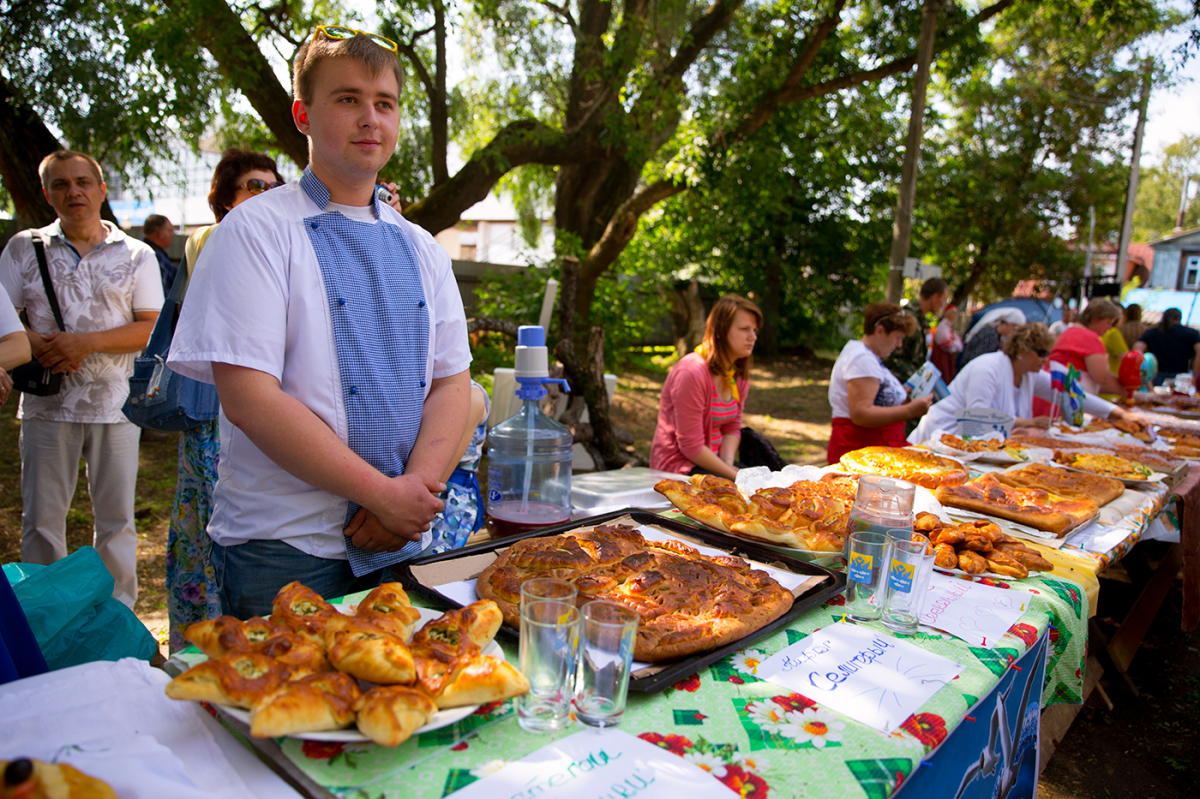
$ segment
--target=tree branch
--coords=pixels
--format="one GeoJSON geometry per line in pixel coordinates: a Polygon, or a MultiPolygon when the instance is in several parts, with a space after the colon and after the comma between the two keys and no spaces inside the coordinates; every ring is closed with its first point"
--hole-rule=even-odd
{"type": "Polygon", "coordinates": [[[478,332],[498,332],[515,339],[518,335],[518,326],[515,322],[488,317],[476,317],[467,321],[467,332],[470,334],[478,332]]]}
{"type": "Polygon", "coordinates": [[[577,31],[577,25],[568,7],[562,5],[558,5],[548,0],[538,0],[539,3],[559,16],[566,22],[569,28],[573,31],[577,31]]]}
{"type": "MultiPolygon", "coordinates": [[[[801,86],[798,81],[808,69],[808,65],[781,88],[763,97],[745,117],[734,133],[726,137],[721,149],[726,151],[732,143],[743,141],[763,126],[780,107],[825,95],[908,71],[917,63],[916,52],[868,70],[852,73],[816,84],[801,86]]],[[[941,37],[934,51],[939,53],[949,49],[962,40],[967,33],[1011,6],[1017,0],[999,0],[980,12],[953,31],[941,37]]],[[[819,26],[789,75],[796,73],[802,59],[808,56],[810,62],[820,45],[836,26],[836,20],[819,40],[818,35],[829,20],[828,16],[819,26]]],[[[834,10],[840,13],[841,4],[834,10]]]]}
{"type": "Polygon", "coordinates": [[[583,163],[601,157],[610,150],[587,132],[566,133],[552,128],[537,120],[523,120],[507,124],[485,147],[476,151],[459,172],[431,190],[428,196],[404,211],[406,218],[435,234],[457,222],[463,211],[485,198],[501,177],[514,168],[529,163],[556,165],[583,163]]]}
{"type": "Polygon", "coordinates": [[[610,220],[604,232],[580,264],[580,276],[594,278],[607,269],[636,233],[639,217],[659,202],[684,191],[689,187],[685,181],[661,180],[643,188],[619,207],[610,220]]]}

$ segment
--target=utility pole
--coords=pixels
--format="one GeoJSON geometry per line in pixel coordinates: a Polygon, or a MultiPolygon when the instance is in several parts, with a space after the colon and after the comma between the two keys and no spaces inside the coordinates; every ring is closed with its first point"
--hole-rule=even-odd
{"type": "Polygon", "coordinates": [[[1131,240],[1132,222],[1136,201],[1140,170],[1140,159],[1154,64],[1153,58],[1147,58],[1145,63],[1139,105],[1128,188],[1123,221],[1118,247],[1116,266],[1117,273],[1115,277],[1118,282],[1123,282],[1127,257],[1127,250],[1131,240]]]}
{"type": "Polygon", "coordinates": [[[923,133],[923,118],[938,14],[942,7],[943,0],[925,0],[918,46],[918,63],[912,91],[912,105],[906,141],[906,145],[893,229],[893,241],[889,263],[886,298],[888,302],[898,302],[903,294],[903,270],[911,242],[911,230],[921,141],[923,133]]]}
{"type": "Polygon", "coordinates": [[[1082,311],[1085,303],[1087,286],[1091,276],[1091,268],[1095,226],[1095,209],[1094,205],[1089,205],[1089,232],[1088,243],[1085,260],[1084,277],[1079,301],[1078,310],[1082,311]]]}
{"type": "Polygon", "coordinates": [[[1176,226],[1173,232],[1179,232],[1183,230],[1184,219],[1188,204],[1188,193],[1190,181],[1193,176],[1191,173],[1191,164],[1188,164],[1183,177],[1182,188],[1176,226]]]}

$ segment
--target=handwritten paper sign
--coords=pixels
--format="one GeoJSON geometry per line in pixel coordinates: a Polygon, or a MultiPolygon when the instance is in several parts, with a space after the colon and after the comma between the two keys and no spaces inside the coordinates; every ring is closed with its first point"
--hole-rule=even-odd
{"type": "Polygon", "coordinates": [[[933,573],[920,622],[953,635],[975,646],[994,647],[1009,628],[1019,620],[1028,606],[1028,594],[953,578],[939,573],[933,573]]]}
{"type": "Polygon", "coordinates": [[[455,799],[571,799],[579,797],[612,797],[616,799],[676,799],[682,795],[692,799],[730,799],[730,790],[707,771],[685,759],[627,733],[610,729],[583,731],[557,741],[488,775],[451,795],[455,799]]]}
{"type": "Polygon", "coordinates": [[[793,690],[833,710],[883,732],[893,731],[963,670],[963,666],[882,632],[849,623],[837,623],[816,632],[763,662],[756,671],[758,677],[793,690]]]}

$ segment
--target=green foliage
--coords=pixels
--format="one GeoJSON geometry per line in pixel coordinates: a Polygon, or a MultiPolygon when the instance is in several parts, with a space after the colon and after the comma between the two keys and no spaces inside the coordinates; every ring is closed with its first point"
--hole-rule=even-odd
{"type": "Polygon", "coordinates": [[[6,77],[48,124],[58,129],[72,147],[88,152],[127,179],[149,176],[153,158],[167,156],[179,137],[197,140],[213,117],[220,81],[207,54],[187,45],[187,34],[164,6],[127,0],[67,0],[61,3],[16,3],[0,6],[0,58],[6,77]]]}
{"type": "Polygon", "coordinates": [[[1019,279],[1069,280],[1082,271],[1083,262],[1064,242],[1073,230],[1085,229],[1089,204],[1097,208],[1097,240],[1114,239],[1119,229],[1125,183],[1125,125],[1141,81],[1141,64],[1120,65],[1112,56],[1171,21],[1149,3],[1065,3],[1020,4],[1001,18],[989,39],[988,56],[974,68],[938,84],[943,104],[951,104],[955,112],[945,121],[931,114],[918,186],[912,253],[946,267],[945,278],[979,300],[1009,295],[1019,279]]]}
{"type": "Polygon", "coordinates": [[[1141,170],[1133,226],[1133,240],[1143,242],[1155,240],[1171,233],[1178,219],[1179,204],[1185,175],[1193,176],[1189,190],[1192,199],[1185,212],[1183,227],[1185,230],[1200,226],[1200,202],[1195,198],[1200,180],[1200,135],[1185,135],[1179,141],[1165,147],[1160,165],[1141,170]]]}

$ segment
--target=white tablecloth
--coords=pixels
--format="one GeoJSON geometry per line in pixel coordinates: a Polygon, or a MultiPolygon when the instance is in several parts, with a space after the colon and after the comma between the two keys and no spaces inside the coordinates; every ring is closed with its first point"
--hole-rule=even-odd
{"type": "Polygon", "coordinates": [[[170,678],[163,672],[133,658],[114,662],[94,662],[0,685],[0,760],[23,756],[68,763],[109,783],[122,799],[161,798],[169,795],[174,799],[298,799],[299,795],[206,713],[197,703],[170,700],[163,691],[170,678]]]}

